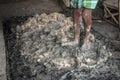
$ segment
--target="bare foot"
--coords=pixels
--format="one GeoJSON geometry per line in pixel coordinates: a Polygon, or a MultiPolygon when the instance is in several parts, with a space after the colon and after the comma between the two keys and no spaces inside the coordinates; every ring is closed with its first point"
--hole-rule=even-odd
{"type": "Polygon", "coordinates": [[[89,50],[90,48],[90,44],[89,46],[88,42],[86,42],[82,45],[81,49],[84,51],[85,50],[89,50]]]}
{"type": "Polygon", "coordinates": [[[63,43],[62,42],[62,46],[75,46],[79,45],[79,41],[77,40],[72,41],[63,43]]]}
{"type": "Polygon", "coordinates": [[[82,50],[86,50],[90,49],[89,41],[90,42],[94,42],[95,40],[95,38],[93,34],[89,34],[89,36],[85,39],[84,40],[83,44],[81,48],[82,50]]]}

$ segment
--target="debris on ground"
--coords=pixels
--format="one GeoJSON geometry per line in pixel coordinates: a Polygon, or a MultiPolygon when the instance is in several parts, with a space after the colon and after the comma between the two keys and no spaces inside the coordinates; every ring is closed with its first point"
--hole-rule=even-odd
{"type": "MultiPolygon", "coordinates": [[[[108,39],[102,36],[98,33],[93,30],[91,30],[91,35],[95,36],[94,37],[94,41],[92,43],[91,38],[88,41],[90,48],[89,50],[81,50],[81,47],[77,46],[62,46],[62,43],[66,43],[64,42],[69,41],[73,38],[73,21],[71,17],[67,17],[61,13],[57,13],[45,14],[46,13],[39,15],[38,14],[34,16],[29,18],[28,20],[21,24],[10,28],[11,34],[10,33],[7,38],[7,48],[9,56],[10,71],[11,77],[12,80],[119,80],[120,78],[120,66],[119,68],[120,61],[111,59],[112,53],[111,51],[114,50],[111,46],[111,44],[108,39]],[[11,35],[15,35],[11,39],[11,35]],[[10,45],[13,44],[15,45],[10,45]]],[[[84,34],[84,30],[82,30],[80,35],[84,34]]]]}

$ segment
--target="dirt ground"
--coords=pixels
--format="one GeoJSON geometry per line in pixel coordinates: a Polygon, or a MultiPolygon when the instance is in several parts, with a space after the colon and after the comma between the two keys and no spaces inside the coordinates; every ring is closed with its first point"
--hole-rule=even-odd
{"type": "MultiPolygon", "coordinates": [[[[12,21],[10,17],[14,17],[13,16],[17,18],[16,16],[22,16],[17,20],[19,20],[18,22],[23,20],[23,18],[21,19],[19,19],[23,16],[28,16],[33,15],[37,13],[41,14],[42,13],[48,13],[57,12],[61,12],[62,9],[57,5],[59,4],[55,2],[58,0],[21,0],[23,1],[15,2],[11,3],[11,2],[0,4],[0,18],[1,16],[2,20],[5,20],[10,19],[11,21],[9,22],[15,22],[15,23],[17,22],[13,19],[12,21]],[[49,6],[48,4],[49,2],[49,6]]],[[[119,28],[118,30],[117,26],[114,26],[104,21],[100,20],[95,20],[94,22],[93,20],[93,25],[92,27],[96,32],[110,40],[112,42],[112,46],[116,49],[112,52],[115,53],[112,57],[116,59],[120,59],[119,55],[120,51],[120,37],[119,28]]],[[[23,78],[23,80],[28,80],[24,78],[26,78],[26,76],[29,77],[34,77],[35,75],[36,74],[30,75],[32,74],[28,74],[26,73],[30,73],[32,72],[28,72],[30,71],[30,68],[26,66],[22,67],[24,68],[21,68],[22,71],[29,71],[27,72],[24,73],[27,75],[23,76],[25,75],[21,73],[21,75],[16,75],[18,76],[22,76],[23,78]]],[[[56,74],[60,74],[62,77],[62,73],[63,74],[71,75],[72,73],[72,72],[65,70],[67,71],[61,70],[61,71],[56,74]]],[[[98,15],[95,14],[95,12],[99,13],[97,9],[94,12],[94,16],[97,16],[92,18],[97,19],[99,19],[99,16],[102,16],[102,14],[98,15]]],[[[39,69],[41,67],[45,69],[44,66],[37,67],[41,64],[37,64],[36,67],[36,69],[39,69]]],[[[45,75],[40,75],[36,77],[38,77],[39,80],[39,76],[43,76],[45,75]]],[[[23,63],[19,63],[17,64],[23,65],[23,63]]],[[[33,70],[33,68],[36,66],[31,66],[33,70]]],[[[16,56],[13,56],[15,60],[16,59],[18,59],[16,58],[14,57],[16,56]]],[[[17,55],[18,58],[20,57],[21,56],[17,55]]],[[[52,72],[51,70],[51,75],[54,71],[52,72]]],[[[13,66],[16,67],[20,67],[18,66],[13,66]]],[[[57,77],[57,80],[59,77],[61,76],[57,77]]],[[[98,38],[102,39],[101,37],[98,38]]],[[[47,66],[50,67],[50,65],[47,66]]],[[[59,67],[58,64],[57,67],[59,67]]],[[[20,61],[22,62],[21,59],[20,61]]],[[[22,79],[17,79],[20,80],[22,79]]],[[[45,72],[44,74],[46,74],[45,72]]],[[[55,74],[54,76],[56,76],[55,74]]],[[[73,74],[72,76],[74,76],[73,74]]],[[[15,77],[14,75],[13,77],[15,77]]],[[[49,75],[48,77],[50,77],[49,75]]],[[[13,25],[14,27],[14,24],[13,25]]],[[[64,78],[64,75],[63,76],[64,78]]]]}
{"type": "Polygon", "coordinates": [[[9,3],[4,3],[2,4],[1,2],[0,7],[0,16],[4,18],[6,17],[9,18],[7,17],[20,16],[25,16],[32,15],[37,13],[41,13],[40,14],[45,12],[46,13],[61,11],[60,5],[59,7],[57,1],[58,0],[19,0],[21,1],[11,2],[9,0],[9,3]],[[48,4],[49,2],[49,6],[48,4]]]}
{"type": "MultiPolygon", "coordinates": [[[[105,25],[109,25],[109,27],[114,28],[114,27],[110,25],[103,21],[96,21],[92,26],[91,33],[94,37],[94,41],[90,41],[92,36],[89,37],[88,41],[90,48],[90,49],[85,50],[83,49],[79,46],[63,46],[61,45],[65,43],[63,42],[69,41],[72,37],[73,39],[73,24],[72,20],[74,20],[70,17],[67,17],[66,18],[64,14],[56,13],[52,13],[48,15],[44,13],[45,14],[39,15],[34,15],[36,16],[30,18],[28,17],[18,17],[12,18],[4,23],[5,28],[4,29],[7,54],[7,56],[9,65],[6,67],[10,68],[8,72],[10,80],[82,80],[110,80],[108,79],[115,80],[119,80],[120,76],[120,72],[119,65],[120,64],[119,57],[113,57],[114,53],[114,52],[119,51],[119,48],[113,47],[111,41],[115,40],[119,41],[120,40],[119,36],[119,32],[117,28],[115,28],[115,32],[113,29],[109,29],[109,31],[112,31],[112,35],[101,30],[106,30],[105,25]],[[102,24],[105,24],[99,28],[99,26],[102,24]],[[46,76],[47,77],[42,77],[42,76],[46,76]],[[99,33],[97,30],[99,29],[99,33]]],[[[82,28],[81,33],[81,40],[84,33],[82,28]]]]}

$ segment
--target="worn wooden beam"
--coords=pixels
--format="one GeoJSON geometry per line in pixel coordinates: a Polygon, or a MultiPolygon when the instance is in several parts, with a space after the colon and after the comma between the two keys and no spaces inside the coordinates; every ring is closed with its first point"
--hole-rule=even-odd
{"type": "Polygon", "coordinates": [[[119,24],[116,18],[115,17],[110,11],[104,3],[104,7],[109,14],[109,16],[110,14],[113,20],[114,20],[116,24],[119,24]]]}
{"type": "MultiPolygon", "coordinates": [[[[120,14],[118,13],[112,13],[113,16],[118,16],[120,14]]],[[[105,15],[105,18],[108,18],[112,16],[108,14],[109,15],[105,15]]]]}
{"type": "Polygon", "coordinates": [[[119,1],[118,7],[119,11],[119,29],[120,27],[120,0],[119,1]]]}
{"type": "Polygon", "coordinates": [[[105,2],[103,3],[107,5],[106,6],[116,10],[118,10],[118,0],[102,0],[105,2]]]}

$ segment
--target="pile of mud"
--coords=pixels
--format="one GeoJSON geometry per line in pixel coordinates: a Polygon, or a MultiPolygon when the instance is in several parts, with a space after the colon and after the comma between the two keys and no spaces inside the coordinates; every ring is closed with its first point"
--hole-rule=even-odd
{"type": "Polygon", "coordinates": [[[111,51],[113,50],[111,47],[109,40],[105,38],[93,30],[91,30],[91,34],[95,36],[94,42],[88,41],[90,46],[90,50],[81,50],[81,47],[77,46],[62,46],[63,43],[73,38],[73,25],[72,18],[59,13],[52,13],[48,15],[46,14],[36,15],[30,18],[26,21],[23,23],[19,25],[12,24],[10,28],[10,31],[6,38],[8,54],[8,58],[9,71],[11,80],[119,80],[120,78],[120,69],[118,65],[116,64],[120,64],[120,62],[114,60],[110,58],[112,55],[111,51]]]}

